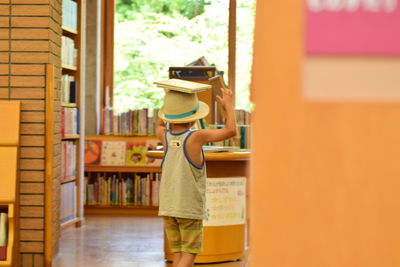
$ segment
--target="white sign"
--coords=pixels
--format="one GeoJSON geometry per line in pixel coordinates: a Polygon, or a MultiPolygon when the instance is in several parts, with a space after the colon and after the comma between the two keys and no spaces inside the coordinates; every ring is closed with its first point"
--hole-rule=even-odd
{"type": "Polygon", "coordinates": [[[229,178],[207,178],[206,187],[206,218],[203,222],[203,226],[221,226],[245,224],[246,214],[246,177],[231,177],[229,178]]]}

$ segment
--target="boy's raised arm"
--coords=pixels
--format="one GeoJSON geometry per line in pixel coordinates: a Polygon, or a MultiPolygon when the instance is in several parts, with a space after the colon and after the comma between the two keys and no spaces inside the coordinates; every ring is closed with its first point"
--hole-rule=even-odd
{"type": "Polygon", "coordinates": [[[202,130],[198,131],[200,141],[203,143],[214,142],[225,140],[237,135],[236,121],[235,116],[233,98],[233,94],[231,90],[225,88],[221,88],[222,93],[222,97],[217,96],[217,100],[222,104],[225,111],[226,117],[225,126],[223,129],[213,130],[202,130]]]}

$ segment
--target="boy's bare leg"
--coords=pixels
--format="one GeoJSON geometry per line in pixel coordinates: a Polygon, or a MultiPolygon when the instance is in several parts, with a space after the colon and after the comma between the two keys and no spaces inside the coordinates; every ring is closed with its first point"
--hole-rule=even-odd
{"type": "Polygon", "coordinates": [[[193,266],[195,259],[197,254],[194,254],[183,252],[182,251],[181,256],[178,266],[177,264],[177,267],[189,267],[193,266]]]}
{"type": "Polygon", "coordinates": [[[173,267],[177,267],[180,261],[182,254],[181,252],[175,252],[174,254],[173,263],[173,267]]]}

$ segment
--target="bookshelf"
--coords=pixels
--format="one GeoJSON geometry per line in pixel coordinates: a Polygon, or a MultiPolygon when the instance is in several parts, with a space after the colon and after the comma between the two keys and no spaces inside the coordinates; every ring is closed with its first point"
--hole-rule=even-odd
{"type": "Polygon", "coordinates": [[[60,204],[60,218],[61,230],[72,225],[79,227],[83,220],[83,201],[82,197],[84,177],[83,159],[84,137],[84,115],[85,111],[84,102],[84,52],[85,16],[85,1],[79,0],[63,0],[62,5],[62,54],[61,58],[62,62],[61,95],[61,116],[62,120],[61,135],[61,153],[60,204]]]}
{"type": "Polygon", "coordinates": [[[159,166],[161,160],[156,160],[148,163],[146,155],[149,148],[154,149],[159,140],[154,136],[112,136],[96,135],[94,136],[86,136],[85,157],[85,192],[84,196],[85,202],[85,215],[128,215],[151,216],[157,215],[158,207],[158,189],[161,170],[159,166]],[[123,142],[126,150],[121,157],[118,165],[104,164],[108,161],[104,155],[108,154],[106,150],[109,146],[105,142],[123,142]],[[126,159],[131,155],[131,151],[140,153],[141,160],[136,163],[126,159]],[[95,150],[96,156],[90,155],[95,150]]]}
{"type": "Polygon", "coordinates": [[[0,115],[0,121],[2,121],[3,130],[0,133],[0,171],[2,175],[0,190],[0,213],[6,213],[5,217],[3,217],[3,222],[0,218],[0,248],[0,266],[18,266],[17,260],[18,238],[18,218],[19,212],[17,192],[19,160],[20,130],[20,107],[21,105],[19,101],[0,101],[0,108],[3,112],[0,115]],[[5,229],[5,235],[1,234],[5,229]],[[5,259],[2,258],[6,255],[5,259]]]}

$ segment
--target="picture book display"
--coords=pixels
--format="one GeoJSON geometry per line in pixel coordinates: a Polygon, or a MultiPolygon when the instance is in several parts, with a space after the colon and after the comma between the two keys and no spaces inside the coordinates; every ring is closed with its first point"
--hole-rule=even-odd
{"type": "Polygon", "coordinates": [[[156,139],[147,140],[138,142],[120,141],[113,141],[91,140],[85,140],[85,165],[120,165],[143,166],[160,166],[161,163],[161,159],[148,158],[146,154],[150,150],[157,150],[157,146],[161,145],[160,141],[156,139]]]}
{"type": "Polygon", "coordinates": [[[126,164],[129,165],[145,165],[146,163],[146,157],[147,149],[146,142],[126,142],[126,164]]]}
{"type": "Polygon", "coordinates": [[[125,163],[126,146],[126,142],[120,141],[103,141],[102,143],[101,164],[104,165],[124,165],[125,163]]]}
{"type": "Polygon", "coordinates": [[[101,159],[101,155],[102,141],[100,140],[86,140],[85,143],[84,154],[85,152],[85,164],[99,164],[101,159]]]}

